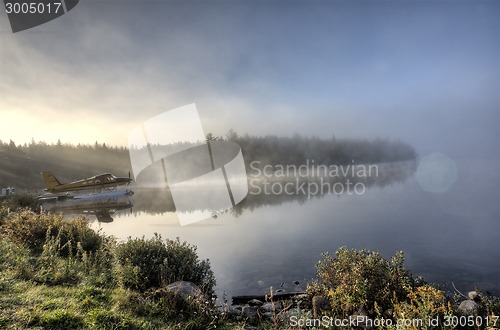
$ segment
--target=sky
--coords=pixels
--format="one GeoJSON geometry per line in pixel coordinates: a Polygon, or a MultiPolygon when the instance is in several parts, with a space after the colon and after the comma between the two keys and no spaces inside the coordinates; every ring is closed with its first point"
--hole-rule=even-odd
{"type": "Polygon", "coordinates": [[[439,0],[405,1],[154,1],[82,0],[73,10],[50,22],[26,31],[12,33],[5,12],[0,10],[0,140],[21,143],[36,141],[79,143],[104,142],[109,145],[127,145],[128,134],[138,124],[165,111],[193,103],[197,106],[205,133],[224,135],[230,128],[241,134],[289,136],[296,133],[306,136],[373,139],[382,138],[401,140],[413,145],[421,156],[437,151],[455,157],[499,158],[500,68],[500,1],[439,0]]]}

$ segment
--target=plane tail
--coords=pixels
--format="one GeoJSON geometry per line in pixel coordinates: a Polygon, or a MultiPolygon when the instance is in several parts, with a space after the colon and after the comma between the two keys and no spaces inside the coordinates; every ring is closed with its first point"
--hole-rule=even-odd
{"type": "Polygon", "coordinates": [[[61,184],[57,178],[53,175],[51,171],[42,171],[42,173],[44,180],[46,191],[50,191],[61,184]]]}

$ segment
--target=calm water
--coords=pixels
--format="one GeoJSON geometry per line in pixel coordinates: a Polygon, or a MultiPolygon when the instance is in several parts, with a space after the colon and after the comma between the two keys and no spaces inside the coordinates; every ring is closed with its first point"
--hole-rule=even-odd
{"type": "MultiPolygon", "coordinates": [[[[217,279],[217,293],[232,295],[268,293],[269,287],[284,282],[286,290],[304,289],[306,281],[314,277],[315,265],[324,251],[335,252],[340,245],[352,248],[377,250],[387,259],[400,249],[406,254],[406,264],[413,274],[423,276],[427,281],[442,284],[450,290],[452,281],[461,292],[477,288],[500,294],[500,234],[498,162],[461,160],[456,162],[457,175],[451,188],[445,192],[430,193],[424,190],[415,165],[412,170],[399,171],[397,164],[380,179],[368,185],[365,193],[360,195],[325,195],[310,199],[285,196],[274,197],[262,196],[252,197],[235,212],[229,212],[193,225],[181,227],[175,215],[159,197],[155,204],[155,198],[138,190],[130,200],[134,208],[115,212],[112,222],[98,222],[94,216],[90,216],[93,226],[119,238],[150,236],[159,232],[165,238],[180,238],[198,246],[200,258],[209,258],[217,279]],[[297,288],[292,282],[297,280],[301,283],[297,288]]],[[[439,175],[432,180],[441,180],[439,175]]]]}

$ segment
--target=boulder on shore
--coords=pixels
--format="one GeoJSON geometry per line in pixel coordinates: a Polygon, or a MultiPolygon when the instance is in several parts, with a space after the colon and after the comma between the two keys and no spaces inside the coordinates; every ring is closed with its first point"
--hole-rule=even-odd
{"type": "Polygon", "coordinates": [[[185,281],[177,281],[166,286],[165,289],[179,295],[182,299],[204,299],[204,295],[200,288],[191,282],[185,281]]]}
{"type": "Polygon", "coordinates": [[[462,315],[468,316],[473,315],[477,315],[479,308],[479,306],[475,301],[471,300],[465,300],[460,303],[460,304],[457,310],[462,315]]]}

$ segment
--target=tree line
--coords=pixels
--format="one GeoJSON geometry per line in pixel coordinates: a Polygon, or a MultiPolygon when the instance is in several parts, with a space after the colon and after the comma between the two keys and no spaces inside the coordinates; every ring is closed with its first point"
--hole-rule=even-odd
{"type": "MultiPolygon", "coordinates": [[[[63,181],[68,181],[103,173],[112,173],[118,176],[127,176],[131,169],[128,148],[121,146],[108,146],[104,143],[86,144],[79,144],[75,145],[61,142],[51,144],[41,141],[37,142],[32,139],[31,143],[17,144],[13,141],[5,142],[0,140],[0,187],[13,186],[18,189],[43,189],[43,180],[40,174],[42,170],[50,170],[63,181]]],[[[368,140],[364,139],[322,139],[315,137],[306,137],[296,134],[290,137],[279,137],[275,135],[260,136],[240,135],[233,130],[229,130],[225,137],[215,136],[211,133],[207,134],[207,141],[222,140],[239,143],[248,169],[251,161],[258,161],[263,165],[300,165],[312,160],[317,164],[334,165],[348,164],[352,162],[359,164],[401,161],[416,159],[417,153],[413,147],[401,141],[396,141],[381,139],[368,140]]]]}
{"type": "MultiPolygon", "coordinates": [[[[269,135],[260,137],[247,135],[241,136],[231,129],[226,135],[225,140],[240,144],[246,165],[255,160],[259,160],[262,165],[298,165],[305,164],[307,160],[312,161],[317,165],[343,165],[352,163],[361,164],[369,164],[411,160],[416,159],[417,154],[414,148],[408,144],[401,141],[382,139],[369,140],[365,139],[340,139],[333,137],[329,139],[321,139],[317,137],[306,137],[296,134],[291,137],[279,137],[275,135],[269,135]]],[[[212,139],[223,139],[222,137],[214,138],[212,135],[212,139]]]]}
{"type": "Polygon", "coordinates": [[[68,181],[103,173],[112,173],[118,176],[126,176],[130,170],[130,162],[127,147],[109,147],[104,143],[97,142],[93,145],[83,144],[72,145],[58,141],[55,145],[41,141],[37,142],[33,140],[28,144],[17,145],[12,140],[8,143],[0,141],[0,187],[13,186],[18,189],[32,189],[44,187],[41,171],[46,170],[52,171],[56,177],[62,181],[68,181]]]}

